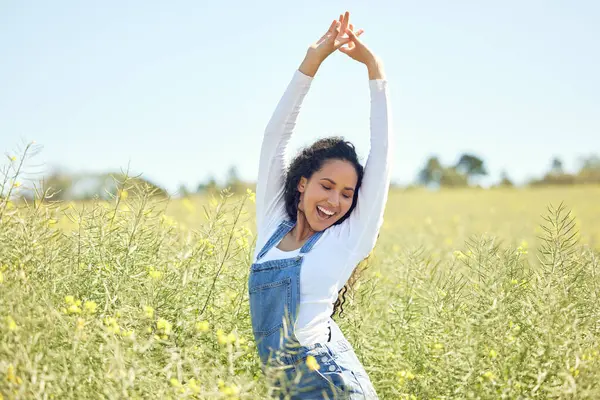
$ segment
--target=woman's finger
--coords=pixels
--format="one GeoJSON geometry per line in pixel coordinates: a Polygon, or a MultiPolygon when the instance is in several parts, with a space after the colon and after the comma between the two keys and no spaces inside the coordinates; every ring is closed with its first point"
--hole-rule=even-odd
{"type": "Polygon", "coordinates": [[[362,29],[357,32],[356,34],[352,31],[348,29],[346,29],[345,32],[349,37],[350,41],[351,39],[355,44],[359,44],[361,43],[359,37],[362,32],[365,32],[362,29]]]}
{"type": "Polygon", "coordinates": [[[318,43],[321,42],[326,39],[333,33],[338,22],[337,20],[333,20],[333,21],[328,29],[322,37],[317,41],[318,43]]]}
{"type": "Polygon", "coordinates": [[[342,34],[346,32],[346,30],[348,27],[350,15],[348,11],[347,10],[343,16],[343,19],[341,23],[340,31],[342,34]]]}

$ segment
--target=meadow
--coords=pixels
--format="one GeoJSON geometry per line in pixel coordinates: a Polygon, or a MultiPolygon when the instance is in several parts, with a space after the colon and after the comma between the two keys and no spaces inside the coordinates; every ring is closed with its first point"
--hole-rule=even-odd
{"type": "MultiPolygon", "coordinates": [[[[124,189],[111,201],[15,204],[0,198],[0,399],[192,398],[203,399],[267,399],[270,386],[260,369],[250,326],[247,287],[248,270],[254,247],[253,194],[205,196],[156,201],[147,191],[136,197],[124,189]]],[[[600,265],[600,186],[524,189],[391,190],[379,241],[348,297],[342,317],[335,317],[366,368],[381,399],[595,399],[600,398],[600,265]]]]}

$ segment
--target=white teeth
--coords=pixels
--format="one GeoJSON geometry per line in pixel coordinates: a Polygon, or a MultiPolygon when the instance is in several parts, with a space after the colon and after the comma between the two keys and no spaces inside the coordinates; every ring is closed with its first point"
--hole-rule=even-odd
{"type": "Polygon", "coordinates": [[[320,211],[329,216],[331,216],[335,213],[327,210],[326,210],[320,206],[317,206],[320,211]]]}

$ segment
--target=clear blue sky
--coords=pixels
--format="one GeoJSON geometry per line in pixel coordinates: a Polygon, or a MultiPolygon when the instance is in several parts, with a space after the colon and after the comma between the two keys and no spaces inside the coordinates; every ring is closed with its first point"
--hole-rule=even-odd
{"type": "MultiPolygon", "coordinates": [[[[243,179],[255,180],[263,130],[282,92],[311,42],[319,38],[334,18],[347,9],[356,26],[366,29],[363,40],[384,60],[391,88],[396,138],[394,181],[409,183],[429,155],[438,154],[444,163],[455,162],[460,153],[468,150],[484,157],[494,182],[503,168],[518,182],[545,172],[553,155],[562,157],[568,170],[574,169],[580,156],[600,151],[600,3],[596,1],[409,1],[259,1],[201,1],[1,2],[0,16],[0,152],[11,152],[23,141],[36,140],[44,149],[34,160],[48,173],[57,165],[72,171],[98,172],[128,167],[174,192],[181,182],[194,188],[211,174],[222,180],[230,165],[237,165],[243,179]]],[[[305,102],[289,154],[319,137],[339,133],[355,143],[364,162],[369,146],[369,102],[366,70],[340,52],[335,54],[322,67],[305,102]]]]}

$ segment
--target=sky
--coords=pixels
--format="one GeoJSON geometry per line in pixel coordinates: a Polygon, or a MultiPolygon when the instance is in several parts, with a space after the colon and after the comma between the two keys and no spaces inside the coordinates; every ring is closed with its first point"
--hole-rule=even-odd
{"type": "MultiPolygon", "coordinates": [[[[43,148],[31,161],[37,174],[47,174],[58,168],[75,173],[117,171],[128,168],[174,193],[182,183],[193,189],[212,175],[222,182],[230,166],[236,166],[242,179],[256,180],[263,131],[277,103],[311,43],[318,39],[340,13],[349,10],[355,27],[365,29],[362,39],[384,63],[391,98],[395,139],[393,181],[403,184],[411,183],[428,157],[436,154],[444,164],[453,164],[464,151],[483,157],[491,175],[483,183],[497,182],[502,169],[519,184],[548,170],[552,156],[560,157],[569,171],[577,170],[579,157],[600,152],[600,1],[421,1],[251,1],[106,1],[100,2],[60,1],[0,2],[0,152],[11,155],[32,139],[43,148]]],[[[325,135],[341,135],[355,144],[363,163],[369,150],[369,99],[367,70],[362,65],[337,51],[322,64],[306,97],[288,153],[289,160],[298,149],[325,135]]]]}

